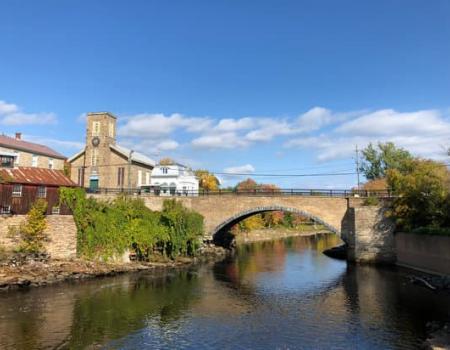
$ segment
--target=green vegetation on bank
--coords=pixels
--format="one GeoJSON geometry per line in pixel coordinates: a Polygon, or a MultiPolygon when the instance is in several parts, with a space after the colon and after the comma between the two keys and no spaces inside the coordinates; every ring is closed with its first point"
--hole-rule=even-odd
{"type": "Polygon", "coordinates": [[[47,209],[47,203],[44,199],[39,199],[33,203],[33,204],[27,215],[25,222],[18,226],[10,226],[8,234],[13,237],[19,237],[21,241],[17,250],[20,252],[29,253],[39,253],[44,252],[44,243],[46,238],[45,230],[47,226],[45,214],[47,209]]]}
{"type": "Polygon", "coordinates": [[[385,179],[384,183],[395,196],[392,202],[392,207],[389,213],[395,220],[397,225],[397,231],[425,234],[440,235],[450,235],[450,173],[448,167],[444,163],[412,156],[408,151],[396,147],[391,143],[379,144],[376,148],[370,144],[363,152],[363,165],[362,169],[366,177],[373,181],[385,179]]]}
{"type": "Polygon", "coordinates": [[[119,197],[112,201],[99,201],[87,197],[83,189],[60,188],[60,201],[72,210],[78,231],[77,244],[77,250],[79,255],[89,259],[100,258],[104,260],[119,256],[128,250],[135,252],[138,258],[144,260],[151,259],[153,255],[160,255],[171,258],[179,256],[193,256],[198,248],[203,231],[203,217],[199,214],[187,209],[175,200],[165,200],[161,212],[149,210],[141,199],[135,199],[124,196],[119,197]]]}

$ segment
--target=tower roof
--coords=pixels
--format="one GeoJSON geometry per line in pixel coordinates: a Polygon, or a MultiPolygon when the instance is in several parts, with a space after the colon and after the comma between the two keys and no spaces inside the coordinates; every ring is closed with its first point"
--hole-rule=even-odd
{"type": "Polygon", "coordinates": [[[89,112],[87,113],[88,117],[90,115],[96,116],[94,115],[107,115],[115,119],[117,119],[117,118],[113,113],[106,111],[102,111],[104,112],[89,112]]]}

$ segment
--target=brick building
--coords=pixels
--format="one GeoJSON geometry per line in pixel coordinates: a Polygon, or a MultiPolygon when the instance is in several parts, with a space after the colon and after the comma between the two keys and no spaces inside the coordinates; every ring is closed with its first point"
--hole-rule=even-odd
{"type": "Polygon", "coordinates": [[[4,135],[0,135],[0,168],[33,167],[60,170],[64,169],[65,156],[44,145],[30,142],[23,140],[20,133],[16,133],[15,137],[11,137],[4,135]]]}
{"type": "Polygon", "coordinates": [[[87,117],[86,144],[83,150],[69,158],[68,161],[71,165],[71,179],[80,186],[94,190],[99,188],[114,189],[119,189],[138,188],[146,185],[150,185],[151,172],[155,164],[153,160],[142,154],[121,146],[116,143],[116,124],[117,120],[115,116],[107,112],[98,112],[96,113],[88,113],[87,117]]]}

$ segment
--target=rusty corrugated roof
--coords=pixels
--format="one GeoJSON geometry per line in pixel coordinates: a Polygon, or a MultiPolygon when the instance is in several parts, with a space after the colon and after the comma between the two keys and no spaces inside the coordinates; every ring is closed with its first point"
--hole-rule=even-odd
{"type": "Polygon", "coordinates": [[[0,146],[14,149],[47,156],[60,159],[65,159],[67,158],[63,155],[46,146],[22,140],[23,139],[18,139],[4,135],[0,135],[0,146]]]}
{"type": "Polygon", "coordinates": [[[78,186],[73,182],[60,170],[47,169],[43,168],[25,167],[20,168],[0,168],[0,177],[5,181],[10,183],[25,184],[31,184],[53,186],[58,186],[73,187],[78,186]]]}

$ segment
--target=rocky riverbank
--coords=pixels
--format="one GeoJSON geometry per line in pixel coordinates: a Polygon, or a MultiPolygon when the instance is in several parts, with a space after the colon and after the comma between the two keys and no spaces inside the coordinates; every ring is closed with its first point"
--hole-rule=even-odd
{"type": "Polygon", "coordinates": [[[43,254],[36,255],[32,256],[28,255],[18,254],[11,256],[0,264],[0,291],[23,289],[33,287],[45,286],[64,281],[74,281],[100,277],[112,276],[124,273],[143,271],[151,271],[160,272],[166,270],[185,267],[210,260],[216,260],[224,258],[228,252],[224,249],[219,247],[209,246],[205,246],[200,249],[198,256],[178,258],[174,260],[167,260],[148,262],[112,263],[108,263],[96,261],[88,261],[80,259],[64,260],[54,260],[43,254]]]}

